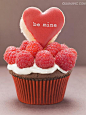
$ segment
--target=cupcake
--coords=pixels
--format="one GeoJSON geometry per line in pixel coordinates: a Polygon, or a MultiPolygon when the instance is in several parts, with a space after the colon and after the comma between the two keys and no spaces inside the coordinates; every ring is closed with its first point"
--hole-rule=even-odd
{"type": "Polygon", "coordinates": [[[10,46],[7,48],[4,54],[4,60],[8,63],[7,67],[9,71],[9,72],[12,76],[14,81],[18,99],[22,102],[24,103],[37,105],[41,105],[52,104],[60,102],[63,100],[67,84],[69,78],[76,61],[77,57],[77,52],[73,48],[69,48],[67,45],[58,43],[59,42],[54,42],[54,41],[59,33],[60,33],[62,28],[64,24],[64,17],[63,13],[60,9],[53,7],[49,9],[44,12],[41,12],[38,8],[32,7],[30,7],[25,10],[20,21],[20,28],[27,40],[23,41],[20,47],[10,46]]]}

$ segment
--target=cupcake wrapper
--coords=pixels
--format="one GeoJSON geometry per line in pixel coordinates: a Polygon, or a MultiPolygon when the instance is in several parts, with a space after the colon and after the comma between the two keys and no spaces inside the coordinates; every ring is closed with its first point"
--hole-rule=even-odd
{"type": "Polygon", "coordinates": [[[17,77],[13,76],[12,75],[15,84],[17,95],[19,100],[24,103],[30,104],[41,105],[52,104],[57,103],[63,100],[67,84],[68,80],[70,76],[65,77],[63,78],[51,80],[30,80],[17,77]]]}

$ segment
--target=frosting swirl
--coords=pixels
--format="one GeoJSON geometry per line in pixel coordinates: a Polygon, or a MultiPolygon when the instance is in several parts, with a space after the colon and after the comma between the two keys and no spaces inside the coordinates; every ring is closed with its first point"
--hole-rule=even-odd
{"type": "Polygon", "coordinates": [[[54,66],[50,68],[46,69],[39,68],[34,62],[34,65],[31,67],[21,69],[16,65],[18,64],[11,64],[13,65],[9,64],[7,65],[7,69],[10,70],[11,70],[17,74],[24,75],[30,74],[33,73],[48,74],[55,72],[56,70],[60,70],[59,71],[66,74],[68,71],[65,71],[58,66],[59,65],[54,64],[54,66]]]}

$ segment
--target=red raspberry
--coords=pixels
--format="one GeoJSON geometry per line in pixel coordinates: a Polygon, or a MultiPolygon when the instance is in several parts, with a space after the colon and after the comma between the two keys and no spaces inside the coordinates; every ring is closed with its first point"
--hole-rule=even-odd
{"type": "Polygon", "coordinates": [[[55,57],[57,53],[61,50],[61,45],[59,43],[55,42],[54,42],[50,44],[46,47],[46,51],[47,49],[50,53],[51,51],[51,54],[55,57]]]}
{"type": "Polygon", "coordinates": [[[21,45],[20,48],[20,50],[26,50],[26,48],[29,43],[29,41],[28,40],[24,40],[21,45]]]}
{"type": "Polygon", "coordinates": [[[49,51],[45,50],[41,50],[43,51],[39,51],[36,56],[36,65],[39,67],[44,69],[49,68],[54,66],[54,59],[52,55],[49,51]]]}
{"type": "Polygon", "coordinates": [[[33,66],[34,62],[34,58],[31,53],[25,50],[21,50],[23,51],[19,52],[16,58],[16,63],[18,67],[22,69],[23,68],[25,68],[33,66]]]}
{"type": "Polygon", "coordinates": [[[55,58],[55,63],[61,68],[66,71],[68,71],[72,69],[75,65],[75,63],[77,58],[77,54],[76,56],[77,52],[72,48],[73,49],[69,48],[66,48],[68,49],[60,50],[62,51],[58,53],[55,58]]]}
{"type": "Polygon", "coordinates": [[[31,41],[31,43],[30,41],[26,48],[26,51],[28,51],[35,57],[38,51],[42,50],[43,48],[39,43],[35,41],[31,41]]]}
{"type": "Polygon", "coordinates": [[[16,56],[17,55],[16,51],[6,51],[4,55],[4,59],[7,63],[12,64],[16,63],[15,62],[16,56]]]}
{"type": "Polygon", "coordinates": [[[7,47],[7,48],[5,52],[14,51],[16,51],[16,47],[12,46],[11,46],[7,47]]]}
{"type": "Polygon", "coordinates": [[[77,58],[77,53],[75,49],[71,48],[70,49],[76,56],[77,58]]]}
{"type": "Polygon", "coordinates": [[[17,54],[18,53],[21,51],[19,47],[17,47],[16,50],[17,54]]]}
{"type": "Polygon", "coordinates": [[[17,48],[13,46],[9,46],[9,48],[8,46],[5,52],[9,52],[12,51],[10,52],[15,51],[18,53],[21,51],[20,48],[17,47],[17,48]]]}
{"type": "Polygon", "coordinates": [[[63,50],[67,48],[68,48],[68,46],[64,44],[61,44],[61,50],[63,50]]]}

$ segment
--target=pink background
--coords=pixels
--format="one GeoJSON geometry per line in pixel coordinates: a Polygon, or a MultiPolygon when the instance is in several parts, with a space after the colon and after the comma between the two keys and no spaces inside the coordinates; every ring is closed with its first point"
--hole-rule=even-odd
{"type": "MultiPolygon", "coordinates": [[[[0,0],[0,111],[0,115],[86,115],[86,65],[86,16],[86,5],[62,5],[63,2],[67,1],[76,2],[81,0],[0,0]],[[19,24],[20,19],[25,8],[30,7],[30,6],[34,6],[39,8],[43,11],[44,11],[50,7],[55,6],[53,7],[58,7],[64,12],[66,20],[66,23],[62,31],[59,35],[57,39],[58,42],[67,44],[70,47],[72,47],[76,49],[78,53],[78,59],[76,65],[79,65],[79,67],[76,66],[73,70],[73,71],[69,79],[64,99],[61,103],[56,104],[52,105],[46,105],[42,106],[38,105],[30,105],[24,104],[18,101],[14,84],[12,78],[7,69],[6,66],[1,66],[2,65],[6,65],[6,63],[3,59],[3,54],[6,48],[7,47],[11,45],[18,46],[16,47],[20,46],[20,44],[25,38],[21,33],[20,31],[19,24]],[[82,67],[80,66],[83,65],[82,67]]],[[[82,0],[85,1],[86,3],[86,0],[82,0]]]]}

